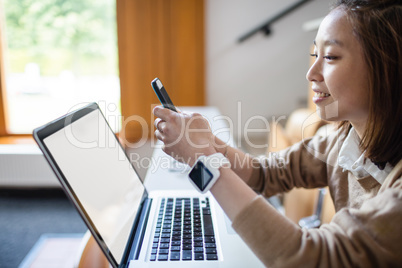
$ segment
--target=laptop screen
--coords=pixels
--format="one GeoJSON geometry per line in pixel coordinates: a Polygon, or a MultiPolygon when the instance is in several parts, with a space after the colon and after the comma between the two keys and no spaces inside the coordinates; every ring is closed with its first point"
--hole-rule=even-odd
{"type": "Polygon", "coordinates": [[[95,109],[72,123],[68,121],[69,117],[65,117],[64,127],[43,139],[45,145],[66,179],[85,212],[90,218],[97,232],[103,240],[118,264],[121,263],[126,245],[145,189],[138,176],[115,137],[99,109],[95,109]]]}

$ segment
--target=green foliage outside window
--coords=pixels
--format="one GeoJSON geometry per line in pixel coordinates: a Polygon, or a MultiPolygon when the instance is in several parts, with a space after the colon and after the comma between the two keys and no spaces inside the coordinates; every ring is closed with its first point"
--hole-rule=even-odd
{"type": "Polygon", "coordinates": [[[58,75],[62,70],[70,70],[79,75],[117,75],[117,54],[115,1],[105,0],[3,0],[6,24],[6,34],[8,66],[10,72],[19,73],[24,72],[25,65],[30,62],[36,62],[41,67],[41,75],[46,76],[58,75]]]}

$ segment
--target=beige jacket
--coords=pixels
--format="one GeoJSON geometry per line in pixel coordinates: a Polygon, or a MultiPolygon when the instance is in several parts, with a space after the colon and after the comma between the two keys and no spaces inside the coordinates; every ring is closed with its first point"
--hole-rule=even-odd
{"type": "Polygon", "coordinates": [[[314,137],[293,146],[275,155],[263,159],[259,159],[249,184],[252,188],[266,196],[270,196],[297,187],[312,188],[328,186],[336,209],[336,213],[331,222],[323,225],[318,229],[302,229],[297,225],[281,215],[260,196],[253,200],[233,221],[233,227],[265,265],[269,267],[402,267],[402,161],[393,169],[382,185],[370,176],[358,180],[351,172],[343,171],[337,162],[339,151],[346,135],[339,131],[327,137],[314,137]]]}

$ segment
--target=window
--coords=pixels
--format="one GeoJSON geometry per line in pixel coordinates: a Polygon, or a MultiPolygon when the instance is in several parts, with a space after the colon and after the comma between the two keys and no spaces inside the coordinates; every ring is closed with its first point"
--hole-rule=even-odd
{"type": "MultiPolygon", "coordinates": [[[[120,113],[120,90],[118,74],[116,19],[116,0],[3,0],[3,35],[4,41],[3,45],[4,53],[3,61],[5,80],[3,95],[4,100],[7,105],[7,132],[16,134],[27,133],[32,133],[32,129],[48,122],[86,103],[95,101],[99,103],[105,113],[120,113]]],[[[116,131],[119,126],[112,126],[116,131]]]]}
{"type": "Polygon", "coordinates": [[[204,0],[176,0],[172,1],[142,0],[0,0],[0,14],[5,18],[0,20],[0,138],[19,134],[11,133],[31,133],[32,129],[68,112],[80,103],[94,101],[98,102],[115,131],[121,126],[120,132],[126,141],[131,142],[144,138],[152,137],[153,129],[152,105],[160,103],[150,87],[150,82],[157,76],[162,80],[175,104],[179,106],[190,106],[205,105],[204,84],[204,0]],[[122,116],[117,116],[121,110],[122,116]]]}

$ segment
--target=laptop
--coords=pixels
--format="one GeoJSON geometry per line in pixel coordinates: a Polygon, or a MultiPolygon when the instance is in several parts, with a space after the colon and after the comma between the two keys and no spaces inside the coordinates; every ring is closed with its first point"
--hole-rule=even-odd
{"type": "Polygon", "coordinates": [[[211,194],[201,194],[192,189],[182,190],[168,190],[148,191],[96,103],[92,103],[34,130],[32,134],[67,195],[77,210],[113,268],[114,267],[264,267],[261,263],[232,229],[228,219],[211,194]]]}

